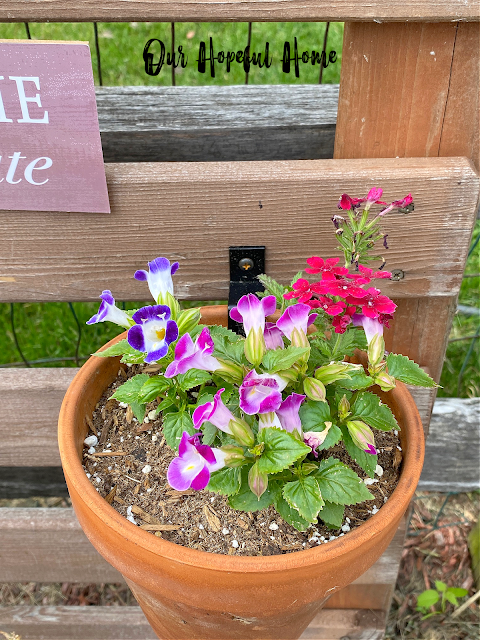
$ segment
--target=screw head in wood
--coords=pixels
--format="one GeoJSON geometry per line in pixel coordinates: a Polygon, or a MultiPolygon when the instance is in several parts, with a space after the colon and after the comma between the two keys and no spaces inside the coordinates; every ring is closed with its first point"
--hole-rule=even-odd
{"type": "Polygon", "coordinates": [[[252,259],[250,258],[242,258],[239,262],[238,264],[241,269],[245,271],[248,271],[254,267],[254,263],[252,259]]]}
{"type": "Polygon", "coordinates": [[[393,270],[392,271],[391,280],[396,281],[398,281],[404,278],[405,274],[403,270],[399,269],[395,269],[393,270]]]}

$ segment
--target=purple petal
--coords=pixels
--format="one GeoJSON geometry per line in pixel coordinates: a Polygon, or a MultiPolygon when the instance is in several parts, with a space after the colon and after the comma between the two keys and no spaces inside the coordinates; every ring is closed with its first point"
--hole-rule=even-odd
{"type": "Polygon", "coordinates": [[[308,316],[307,325],[308,326],[310,326],[314,322],[318,315],[317,313],[313,313],[308,316]]]}
{"type": "Polygon", "coordinates": [[[294,327],[306,334],[307,330],[308,316],[310,312],[310,307],[307,305],[302,303],[298,303],[287,308],[280,318],[277,321],[277,326],[284,334],[290,340],[294,327]]]}
{"type": "Polygon", "coordinates": [[[366,447],[365,452],[369,453],[370,454],[375,455],[377,454],[377,450],[376,449],[373,445],[369,444],[368,443],[367,449],[366,447]]]}
{"type": "Polygon", "coordinates": [[[190,441],[190,435],[187,431],[183,431],[180,441],[179,446],[179,457],[183,457],[193,450],[194,446],[190,441]]]}
{"type": "Polygon", "coordinates": [[[177,262],[173,262],[171,266],[171,275],[174,275],[178,269],[179,267],[179,263],[177,262]]]}
{"type": "Polygon", "coordinates": [[[170,271],[170,263],[168,259],[164,257],[159,257],[148,263],[150,273],[154,274],[166,271],[170,271]]]}
{"type": "Polygon", "coordinates": [[[208,327],[205,327],[201,332],[197,338],[195,346],[199,349],[205,354],[209,354],[213,353],[214,347],[214,342],[210,334],[208,327]]]}
{"type": "Polygon", "coordinates": [[[201,444],[196,447],[197,452],[211,465],[215,464],[216,463],[216,459],[211,447],[210,446],[201,444]]]}
{"type": "Polygon", "coordinates": [[[300,433],[302,431],[302,427],[299,415],[299,408],[307,396],[293,393],[285,399],[277,410],[277,414],[284,429],[289,432],[293,432],[296,428],[300,433]]]}
{"type": "Polygon", "coordinates": [[[160,348],[154,351],[152,351],[148,352],[146,357],[145,358],[145,362],[148,363],[155,362],[160,359],[164,357],[167,354],[168,350],[168,346],[167,344],[163,344],[160,348]]]}
{"type": "Polygon", "coordinates": [[[110,290],[104,290],[100,296],[99,297],[106,303],[110,305],[114,305],[115,301],[112,294],[110,290]]]}
{"type": "Polygon", "coordinates": [[[237,308],[238,307],[233,307],[230,311],[230,317],[235,321],[240,323],[244,322],[243,321],[242,315],[239,312],[237,308]]]}
{"type": "Polygon", "coordinates": [[[155,320],[162,319],[166,321],[170,318],[171,313],[169,307],[165,305],[153,305],[151,306],[146,306],[141,308],[134,313],[132,318],[136,324],[141,324],[149,320],[155,320]]]}
{"type": "Polygon", "coordinates": [[[192,417],[195,429],[200,429],[201,425],[206,421],[209,420],[210,415],[213,409],[213,402],[208,402],[198,406],[194,411],[192,417]]]}
{"type": "Polygon", "coordinates": [[[261,303],[264,315],[267,316],[271,315],[275,312],[276,308],[276,300],[275,296],[271,295],[267,296],[261,300],[261,303]]]}
{"type": "Polygon", "coordinates": [[[179,334],[177,322],[170,320],[167,323],[166,328],[165,341],[167,345],[168,345],[173,342],[178,338],[178,332],[179,334]]]}
{"type": "Polygon", "coordinates": [[[145,350],[145,341],[142,326],[137,324],[130,328],[127,335],[127,340],[130,346],[139,351],[144,352],[145,350]]]}
{"type": "Polygon", "coordinates": [[[179,491],[183,491],[191,487],[194,480],[202,471],[205,467],[205,460],[196,452],[181,458],[179,457],[173,459],[168,468],[167,473],[167,480],[171,487],[179,491]]]}
{"type": "Polygon", "coordinates": [[[194,478],[191,484],[191,488],[195,490],[203,490],[208,485],[210,478],[210,471],[207,465],[205,465],[198,475],[194,478]]]}
{"type": "Polygon", "coordinates": [[[147,279],[147,272],[144,270],[137,270],[134,275],[134,278],[139,281],[146,281],[147,279]]]}
{"type": "Polygon", "coordinates": [[[190,356],[194,351],[194,344],[192,340],[190,335],[187,333],[180,338],[175,347],[175,360],[180,360],[187,356],[190,356]]]}

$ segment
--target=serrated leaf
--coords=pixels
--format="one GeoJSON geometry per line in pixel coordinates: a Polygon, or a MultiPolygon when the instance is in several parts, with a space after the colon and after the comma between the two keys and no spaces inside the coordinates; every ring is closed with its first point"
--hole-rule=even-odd
{"type": "Polygon", "coordinates": [[[435,382],[426,372],[422,370],[420,366],[406,356],[399,354],[390,353],[386,360],[387,363],[388,373],[397,379],[407,384],[425,387],[436,387],[438,386],[435,382]]]}
{"type": "Polygon", "coordinates": [[[316,522],[318,514],[324,504],[318,484],[314,476],[302,477],[295,481],[286,483],[283,488],[283,496],[291,508],[297,510],[301,517],[310,522],[316,522]]]}
{"type": "Polygon", "coordinates": [[[155,411],[156,411],[156,416],[175,405],[172,399],[167,397],[168,398],[166,398],[160,402],[155,411]]]}
{"type": "Polygon", "coordinates": [[[349,373],[350,379],[341,379],[335,382],[336,385],[340,387],[345,389],[358,390],[362,390],[368,388],[374,384],[372,378],[363,371],[354,371],[349,373]]]}
{"type": "Polygon", "coordinates": [[[224,359],[228,361],[233,361],[239,364],[243,364],[244,356],[244,339],[240,336],[224,327],[218,325],[210,326],[210,333],[215,345],[213,354],[215,357],[224,359]]]}
{"type": "Polygon", "coordinates": [[[211,423],[207,421],[202,426],[202,431],[203,435],[202,440],[202,444],[208,445],[208,446],[212,445],[214,441],[218,431],[217,427],[211,423]]]}
{"type": "MultiPolygon", "coordinates": [[[[241,486],[241,477],[240,468],[231,468],[225,467],[211,475],[209,483],[206,488],[209,491],[228,496],[237,494],[241,486]]],[[[204,438],[201,442],[205,443],[204,438]]]]}
{"type": "Polygon", "coordinates": [[[135,350],[130,353],[126,353],[121,357],[121,362],[127,364],[139,364],[143,363],[147,354],[135,350]]]}
{"type": "Polygon", "coordinates": [[[267,350],[262,361],[262,365],[268,373],[274,373],[283,370],[289,369],[297,360],[308,352],[309,348],[307,347],[297,347],[289,345],[286,349],[267,350]]]}
{"type": "Polygon", "coordinates": [[[274,295],[276,299],[277,305],[280,309],[283,309],[286,302],[282,295],[288,290],[285,287],[269,276],[265,274],[260,274],[257,278],[262,285],[265,289],[265,291],[260,293],[260,297],[264,297],[268,295],[274,295]]]}
{"type": "Polygon", "coordinates": [[[258,461],[258,467],[260,472],[269,474],[279,472],[289,467],[292,463],[305,456],[312,450],[306,445],[295,438],[295,436],[285,430],[274,427],[268,427],[260,431],[257,437],[258,442],[264,444],[264,449],[262,454],[258,461]]]}
{"type": "Polygon", "coordinates": [[[140,353],[132,347],[128,343],[127,339],[124,339],[102,351],[98,351],[92,354],[101,357],[110,357],[122,355],[126,353],[140,353]]]}
{"type": "Polygon", "coordinates": [[[338,460],[330,456],[327,460],[322,460],[320,464],[319,470],[314,476],[318,483],[323,499],[335,504],[350,505],[373,499],[374,497],[368,490],[363,482],[356,473],[338,460]]]}
{"type": "Polygon", "coordinates": [[[197,369],[191,369],[184,374],[179,374],[176,378],[181,389],[185,391],[201,385],[211,380],[211,375],[209,372],[197,369]]]}
{"type": "Polygon", "coordinates": [[[257,496],[250,490],[248,483],[248,474],[249,468],[243,467],[241,476],[242,480],[241,486],[239,492],[235,495],[228,498],[230,506],[235,509],[249,512],[261,510],[271,505],[274,501],[279,490],[276,483],[269,482],[267,489],[258,500],[257,496]]]}
{"type": "Polygon", "coordinates": [[[447,586],[444,582],[437,580],[435,582],[435,587],[439,592],[443,592],[447,590],[447,586]]]}
{"type": "Polygon", "coordinates": [[[126,403],[130,405],[133,411],[135,416],[140,423],[143,423],[145,412],[146,403],[140,397],[140,392],[142,387],[149,378],[148,374],[138,374],[128,380],[114,392],[111,397],[116,399],[120,402],[126,403]]]}
{"type": "Polygon", "coordinates": [[[279,492],[275,502],[275,507],[280,516],[288,523],[298,530],[303,531],[307,530],[310,524],[307,520],[303,519],[297,511],[291,507],[279,492]]]}
{"type": "Polygon", "coordinates": [[[399,430],[399,426],[392,412],[388,406],[381,403],[379,397],[370,392],[363,392],[358,394],[354,402],[351,407],[351,416],[348,420],[353,420],[360,419],[370,426],[385,431],[395,429],[399,430]]]}
{"type": "Polygon", "coordinates": [[[375,471],[378,461],[378,456],[376,455],[369,454],[355,445],[346,426],[342,425],[341,430],[345,447],[351,457],[367,474],[370,478],[374,478],[375,471]]]}
{"type": "Polygon", "coordinates": [[[323,431],[325,427],[325,422],[331,422],[331,417],[330,408],[327,402],[315,402],[310,400],[300,406],[299,414],[302,426],[304,432],[313,431],[323,431]]]}
{"type": "Polygon", "coordinates": [[[293,278],[291,281],[290,286],[293,288],[294,283],[296,282],[303,277],[303,271],[299,271],[293,278]]]}
{"type": "MultiPolygon", "coordinates": [[[[329,431],[323,443],[316,448],[317,451],[327,450],[336,445],[342,438],[342,433],[340,429],[337,425],[332,424],[332,426],[329,431]]],[[[314,431],[319,431],[318,429],[314,431]]]]}
{"type": "Polygon", "coordinates": [[[326,524],[332,528],[337,529],[341,527],[343,521],[345,508],[343,504],[335,504],[326,500],[324,506],[319,514],[319,518],[326,524]]]}
{"type": "Polygon", "coordinates": [[[148,379],[144,384],[140,390],[139,397],[141,401],[146,403],[150,402],[154,400],[160,395],[164,394],[168,390],[172,384],[171,379],[166,378],[162,375],[158,376],[153,376],[148,379]]]}
{"type": "Polygon", "coordinates": [[[417,601],[417,606],[423,609],[423,608],[427,609],[435,605],[439,601],[440,597],[437,591],[431,589],[423,592],[418,596],[417,601]]]}
{"type": "Polygon", "coordinates": [[[180,412],[170,413],[165,416],[163,422],[163,433],[167,443],[172,449],[177,450],[183,432],[185,431],[191,435],[197,432],[194,428],[192,419],[189,413],[184,411],[180,412]]]}

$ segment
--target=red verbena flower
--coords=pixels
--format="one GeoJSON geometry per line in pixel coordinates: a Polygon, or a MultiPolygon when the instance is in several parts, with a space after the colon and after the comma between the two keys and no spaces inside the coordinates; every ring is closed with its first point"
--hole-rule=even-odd
{"type": "Polygon", "coordinates": [[[332,318],[332,326],[334,327],[335,333],[339,333],[341,334],[345,333],[347,327],[352,321],[352,317],[356,310],[356,306],[349,306],[345,309],[345,313],[343,315],[339,315],[332,318]]]}
{"type": "Polygon", "coordinates": [[[297,298],[299,302],[304,303],[308,302],[312,297],[313,293],[310,289],[310,283],[306,279],[300,278],[293,285],[293,291],[285,293],[283,297],[288,300],[290,299],[297,298]]]}
{"type": "Polygon", "coordinates": [[[325,296],[320,296],[319,300],[311,301],[315,303],[315,306],[309,305],[313,308],[320,308],[324,310],[327,314],[332,316],[336,316],[342,313],[346,307],[346,304],[342,301],[336,302],[330,298],[325,296]]]}
{"type": "Polygon", "coordinates": [[[395,303],[386,296],[382,295],[379,289],[372,287],[364,291],[364,296],[360,297],[356,296],[350,296],[346,299],[349,304],[361,306],[362,308],[361,313],[370,318],[377,318],[381,314],[393,314],[396,308],[395,303]]]}
{"type": "Polygon", "coordinates": [[[366,294],[365,290],[353,283],[349,282],[346,279],[342,278],[341,279],[329,280],[331,279],[322,280],[322,282],[316,283],[311,286],[312,291],[321,295],[326,294],[334,296],[339,296],[343,298],[352,297],[362,299],[366,294]]]}
{"type": "Polygon", "coordinates": [[[305,269],[306,272],[312,274],[322,273],[323,276],[340,277],[348,273],[348,269],[345,267],[337,267],[340,258],[329,258],[325,260],[319,257],[313,256],[307,259],[307,263],[311,266],[305,269]]]}

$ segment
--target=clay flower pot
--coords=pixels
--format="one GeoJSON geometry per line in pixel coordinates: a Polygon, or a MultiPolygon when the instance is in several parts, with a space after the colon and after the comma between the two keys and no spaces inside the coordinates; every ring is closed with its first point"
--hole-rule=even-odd
{"type": "MultiPolygon", "coordinates": [[[[379,396],[393,411],[401,427],[400,434],[404,458],[399,484],[386,504],[364,524],[346,535],[319,547],[283,555],[264,557],[240,557],[209,553],[180,546],[152,535],[129,522],[101,497],[87,479],[81,463],[81,456],[88,427],[86,422],[105,389],[117,376],[120,359],[91,357],[81,369],[67,391],[59,416],[59,445],[65,477],[76,514],[88,538],[104,558],[122,573],[156,633],[161,639],[197,639],[220,640],[232,639],[273,640],[298,638],[313,619],[330,595],[352,582],[374,564],[388,546],[412,498],[421,473],[424,451],[423,429],[415,404],[405,385],[401,383],[391,392],[379,396]]],[[[227,314],[224,307],[204,307],[202,321],[211,324],[226,324],[227,314]]]]}

